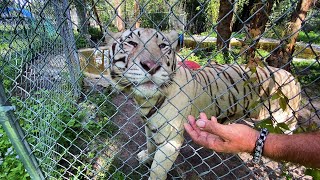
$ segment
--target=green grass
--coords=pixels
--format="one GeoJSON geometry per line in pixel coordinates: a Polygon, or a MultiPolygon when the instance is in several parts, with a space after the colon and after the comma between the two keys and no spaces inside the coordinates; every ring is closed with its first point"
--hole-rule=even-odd
{"type": "Polygon", "coordinates": [[[320,44],[320,32],[317,32],[311,31],[307,33],[302,31],[300,31],[298,37],[297,41],[301,41],[306,43],[310,43],[309,42],[313,44],[320,44]]]}
{"type": "Polygon", "coordinates": [[[300,83],[304,86],[313,85],[311,84],[319,83],[320,81],[320,63],[316,61],[308,60],[304,60],[306,61],[294,62],[293,63],[294,75],[295,73],[300,83]]]}

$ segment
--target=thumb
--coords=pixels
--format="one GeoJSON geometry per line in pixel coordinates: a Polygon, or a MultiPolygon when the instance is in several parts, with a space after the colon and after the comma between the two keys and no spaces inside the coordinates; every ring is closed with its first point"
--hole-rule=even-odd
{"type": "Polygon", "coordinates": [[[212,117],[210,122],[210,120],[198,119],[200,120],[196,121],[196,125],[203,131],[220,136],[224,139],[227,133],[227,130],[225,126],[217,122],[217,119],[214,117],[212,117]]]}

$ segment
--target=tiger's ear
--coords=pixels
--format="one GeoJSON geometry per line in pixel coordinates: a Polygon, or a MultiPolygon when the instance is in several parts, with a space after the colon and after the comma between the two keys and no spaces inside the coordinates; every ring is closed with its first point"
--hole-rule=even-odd
{"type": "Polygon", "coordinates": [[[172,30],[169,34],[166,34],[167,37],[170,42],[173,49],[175,50],[177,48],[178,40],[178,33],[176,31],[172,30]]]}
{"type": "Polygon", "coordinates": [[[119,38],[122,34],[124,32],[119,32],[115,33],[107,30],[106,29],[104,33],[105,35],[105,42],[107,47],[110,47],[113,43],[113,42],[119,38]]]}

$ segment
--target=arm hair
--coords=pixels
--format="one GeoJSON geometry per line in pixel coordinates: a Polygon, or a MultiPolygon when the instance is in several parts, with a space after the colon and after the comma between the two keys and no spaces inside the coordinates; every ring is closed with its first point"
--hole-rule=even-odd
{"type": "Polygon", "coordinates": [[[277,160],[281,160],[288,161],[315,168],[320,168],[320,131],[316,132],[290,135],[276,134],[269,134],[265,142],[263,153],[263,155],[272,159],[277,160]]]}

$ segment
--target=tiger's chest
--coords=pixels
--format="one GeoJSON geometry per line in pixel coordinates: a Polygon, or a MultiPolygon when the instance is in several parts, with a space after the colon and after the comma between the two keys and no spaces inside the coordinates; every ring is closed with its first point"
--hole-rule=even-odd
{"type": "Polygon", "coordinates": [[[140,109],[140,114],[143,120],[146,125],[152,132],[154,137],[160,141],[170,134],[170,132],[175,131],[180,131],[183,126],[184,122],[186,122],[187,115],[192,114],[192,108],[186,94],[182,91],[180,91],[176,88],[172,87],[175,93],[171,93],[157,97],[153,97],[152,99],[140,99],[136,97],[135,102],[140,106],[139,111],[140,109]]]}

